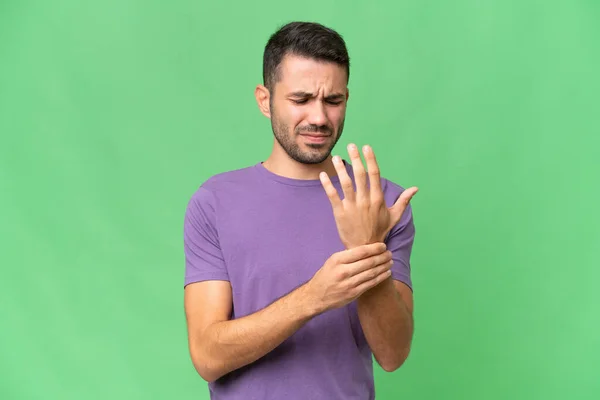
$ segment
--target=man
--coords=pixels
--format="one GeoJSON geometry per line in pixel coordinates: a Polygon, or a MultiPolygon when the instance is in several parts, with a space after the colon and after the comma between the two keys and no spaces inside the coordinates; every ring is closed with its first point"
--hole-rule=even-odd
{"type": "Polygon", "coordinates": [[[349,59],[345,43],[336,32],[319,24],[298,22],[285,25],[268,40],[264,55],[264,84],[256,87],[255,95],[260,111],[271,120],[275,143],[269,159],[249,167],[212,176],[193,195],[186,210],[184,231],[186,266],[184,298],[191,358],[198,373],[208,382],[212,400],[374,399],[372,355],[385,371],[395,371],[408,357],[413,331],[413,302],[409,260],[414,237],[414,226],[409,202],[417,188],[405,189],[380,177],[373,150],[348,146],[351,164],[330,154],[342,134],[348,97],[349,59]],[[366,159],[367,169],[363,168],[360,151],[366,159]]]}

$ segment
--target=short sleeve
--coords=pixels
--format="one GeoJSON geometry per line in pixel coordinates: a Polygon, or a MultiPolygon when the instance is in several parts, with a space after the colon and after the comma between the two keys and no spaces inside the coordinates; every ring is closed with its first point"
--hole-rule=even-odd
{"type": "Polygon", "coordinates": [[[392,252],[392,257],[394,262],[391,269],[393,279],[403,282],[413,291],[411,275],[411,265],[410,260],[415,234],[415,228],[413,219],[412,208],[409,204],[405,210],[399,222],[393,227],[385,241],[388,250],[392,252]]]}
{"type": "Polygon", "coordinates": [[[215,194],[201,186],[191,198],[186,209],[184,221],[184,239],[185,273],[184,286],[191,283],[209,280],[229,280],[229,278],[219,242],[217,226],[215,194]]]}

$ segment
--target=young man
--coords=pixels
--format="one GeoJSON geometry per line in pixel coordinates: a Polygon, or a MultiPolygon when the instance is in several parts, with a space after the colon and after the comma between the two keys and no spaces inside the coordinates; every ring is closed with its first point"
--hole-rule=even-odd
{"type": "Polygon", "coordinates": [[[185,215],[184,237],[186,262],[184,295],[190,354],[197,372],[208,382],[212,400],[276,399],[297,400],[374,399],[372,355],[385,371],[395,371],[409,355],[413,330],[410,255],[414,237],[414,226],[409,202],[417,188],[406,189],[380,177],[373,151],[368,147],[348,146],[350,164],[330,153],[342,134],[348,97],[349,59],[345,43],[336,32],[319,24],[297,22],[283,26],[267,43],[264,55],[264,85],[257,86],[255,95],[260,111],[271,120],[275,143],[269,159],[243,169],[221,173],[208,179],[192,196],[185,215]],[[360,152],[366,157],[367,169],[363,168],[360,152]]]}

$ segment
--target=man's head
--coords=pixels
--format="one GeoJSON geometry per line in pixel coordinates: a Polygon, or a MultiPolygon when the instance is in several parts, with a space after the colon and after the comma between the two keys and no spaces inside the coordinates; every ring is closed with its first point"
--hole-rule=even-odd
{"type": "Polygon", "coordinates": [[[316,23],[302,22],[294,22],[284,26],[271,36],[265,48],[263,63],[263,73],[264,85],[259,85],[256,90],[256,97],[262,112],[270,118],[274,135],[280,147],[292,158],[298,162],[306,164],[316,164],[325,161],[342,134],[348,97],[349,57],[344,41],[340,35],[333,30],[316,23]]]}

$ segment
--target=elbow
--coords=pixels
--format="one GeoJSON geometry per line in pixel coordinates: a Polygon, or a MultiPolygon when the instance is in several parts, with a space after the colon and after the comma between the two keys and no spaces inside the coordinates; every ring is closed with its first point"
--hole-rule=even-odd
{"type": "Polygon", "coordinates": [[[397,370],[404,364],[408,357],[411,349],[406,349],[398,354],[393,356],[388,357],[378,362],[382,369],[386,372],[393,372],[397,370]]]}
{"type": "Polygon", "coordinates": [[[400,368],[400,366],[404,363],[400,362],[396,362],[394,363],[389,362],[385,363],[382,363],[380,364],[383,370],[388,373],[393,372],[400,368]]]}
{"type": "Polygon", "coordinates": [[[197,350],[190,352],[192,363],[196,371],[200,376],[204,380],[208,383],[213,382],[222,377],[224,373],[215,367],[216,363],[201,353],[201,352],[197,350]]]}
{"type": "Polygon", "coordinates": [[[207,368],[203,368],[199,366],[196,364],[194,364],[196,370],[200,377],[208,383],[212,383],[218,379],[222,376],[214,371],[207,368]]]}

